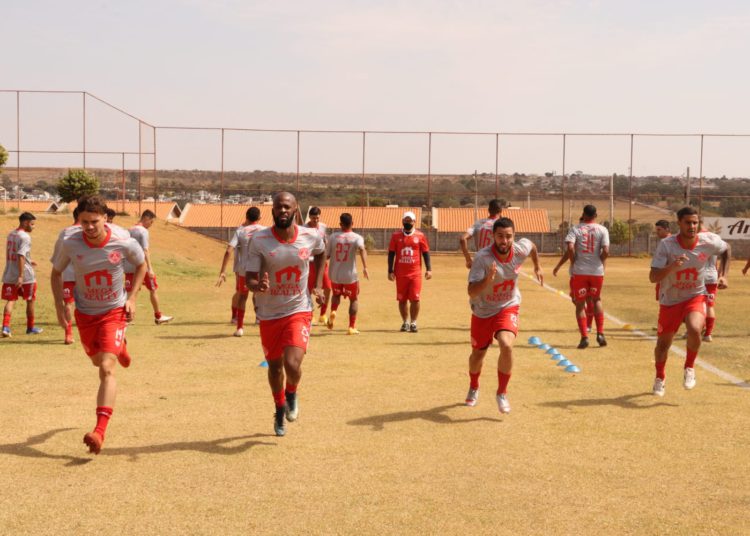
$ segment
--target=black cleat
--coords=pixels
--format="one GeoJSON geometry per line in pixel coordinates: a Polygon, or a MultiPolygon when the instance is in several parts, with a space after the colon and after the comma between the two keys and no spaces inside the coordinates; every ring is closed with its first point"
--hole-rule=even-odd
{"type": "Polygon", "coordinates": [[[417,333],[418,332],[418,328],[416,322],[413,322],[410,324],[409,331],[413,333],[417,333]]]}
{"type": "Polygon", "coordinates": [[[584,349],[588,347],[589,345],[589,341],[588,337],[582,337],[577,347],[579,349],[584,349]]]}
{"type": "Polygon", "coordinates": [[[274,420],[274,429],[276,436],[283,437],[285,434],[285,424],[284,420],[285,414],[285,406],[281,406],[276,408],[274,420]]]}
{"type": "Polygon", "coordinates": [[[408,332],[410,327],[408,322],[406,321],[404,321],[400,329],[401,332],[408,332]]]}
{"type": "Polygon", "coordinates": [[[296,421],[298,417],[299,412],[299,408],[297,400],[297,392],[293,393],[286,393],[285,412],[286,417],[287,421],[292,422],[296,421]]]}
{"type": "Polygon", "coordinates": [[[603,333],[598,333],[596,337],[596,340],[599,346],[602,347],[607,346],[607,342],[605,337],[603,333]]]}

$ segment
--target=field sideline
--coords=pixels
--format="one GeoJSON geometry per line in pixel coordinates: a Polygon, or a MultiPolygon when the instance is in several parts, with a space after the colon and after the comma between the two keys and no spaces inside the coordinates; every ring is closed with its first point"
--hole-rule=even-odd
{"type": "MultiPolygon", "coordinates": [[[[696,389],[688,392],[681,387],[682,360],[672,353],[667,368],[667,394],[662,400],[650,394],[653,377],[653,342],[608,322],[609,347],[580,351],[572,304],[522,277],[523,304],[509,396],[513,413],[501,417],[494,402],[496,345],[487,355],[478,407],[466,408],[469,312],[463,259],[455,254],[434,256],[434,280],[424,282],[419,334],[400,333],[394,286],[386,280],[385,255],[371,256],[371,281],[363,281],[358,336],[346,336],[346,306],[342,307],[334,331],[315,326],[300,388],[300,421],[288,425],[286,438],[273,436],[272,405],[256,328],[248,324],[244,339],[233,338],[229,319],[232,285],[214,288],[224,245],[160,221],[150,229],[163,312],[177,317],[172,325],[154,326],[147,295],[140,295],[136,323],[127,333],[134,364],[127,370],[117,369],[119,396],[101,455],[88,455],[81,438],[93,425],[97,375],[79,345],[63,346],[61,329],[53,325],[48,260],[56,234],[72,219],[66,215],[39,215],[32,239],[40,284],[37,320],[46,331],[36,338],[24,335],[23,307],[13,311],[14,338],[0,340],[2,429],[0,433],[0,534],[85,534],[107,532],[130,534],[241,534],[278,532],[316,534],[470,533],[475,534],[750,534],[750,452],[750,392],[698,367],[696,389]],[[583,370],[578,375],[565,374],[541,351],[525,343],[532,334],[558,348],[583,370]]],[[[729,290],[719,292],[714,343],[704,343],[699,357],[744,382],[750,382],[746,305],[750,297],[750,280],[739,273],[743,263],[736,259],[730,272],[729,290]]],[[[646,334],[654,334],[657,306],[648,277],[648,259],[610,259],[603,294],[606,311],[646,334]]],[[[542,258],[547,284],[565,291],[568,277],[551,277],[556,258],[542,258]]],[[[0,215],[3,234],[15,227],[16,215],[0,215]]],[[[117,223],[127,226],[135,220],[119,217],[117,223]]]]}

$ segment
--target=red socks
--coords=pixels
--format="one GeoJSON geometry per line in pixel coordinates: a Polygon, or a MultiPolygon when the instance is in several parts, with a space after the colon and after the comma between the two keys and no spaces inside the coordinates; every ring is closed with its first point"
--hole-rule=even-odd
{"type": "Polygon", "coordinates": [[[577,321],[580,333],[582,338],[588,337],[587,328],[587,320],[585,316],[583,317],[577,317],[577,321]]]}
{"type": "Polygon", "coordinates": [[[660,362],[656,361],[655,363],[656,373],[656,377],[661,379],[664,380],[665,378],[665,371],[666,361],[660,362]]]}
{"type": "Polygon", "coordinates": [[[325,303],[321,305],[320,309],[320,313],[321,315],[325,315],[327,311],[328,305],[329,304],[325,303]]]}
{"type": "Polygon", "coordinates": [[[689,350],[691,349],[686,349],[686,358],[684,366],[686,368],[694,368],[694,364],[697,357],[697,351],[689,350]]]}
{"type": "Polygon", "coordinates": [[[275,405],[278,409],[278,407],[283,407],[285,403],[285,392],[282,388],[282,390],[275,392],[272,393],[274,400],[275,405]]]}
{"type": "Polygon", "coordinates": [[[503,373],[498,370],[498,387],[497,394],[506,394],[507,390],[507,386],[512,375],[503,373]]]}
{"type": "Polygon", "coordinates": [[[595,317],[597,333],[599,334],[603,333],[604,317],[603,313],[599,314],[596,314],[595,317]]]}
{"type": "Polygon", "coordinates": [[[3,318],[3,327],[8,327],[10,326],[11,314],[12,313],[4,313],[3,318]]]}
{"type": "Polygon", "coordinates": [[[590,328],[594,327],[593,326],[594,314],[594,304],[591,302],[587,301],[585,311],[586,309],[586,314],[587,326],[590,328]]]}
{"type": "Polygon", "coordinates": [[[237,309],[236,320],[237,318],[237,327],[238,329],[243,328],[244,324],[245,310],[243,309],[237,309]]]}
{"type": "Polygon", "coordinates": [[[479,389],[479,377],[481,373],[482,372],[473,373],[469,372],[470,380],[470,388],[473,389],[479,389]]]}
{"type": "Polygon", "coordinates": [[[356,323],[356,315],[354,315],[349,317],[349,326],[350,328],[354,328],[356,323]]]}
{"type": "Polygon", "coordinates": [[[72,336],[73,330],[72,326],[72,322],[68,322],[66,325],[65,331],[65,335],[68,336],[68,335],[72,336]]]}
{"type": "Polygon", "coordinates": [[[35,323],[35,317],[33,316],[27,316],[27,329],[31,329],[34,327],[35,323]]]}
{"type": "Polygon", "coordinates": [[[337,311],[340,304],[340,302],[338,303],[332,303],[331,306],[331,311],[337,311]]]}
{"type": "Polygon", "coordinates": [[[163,314],[159,311],[160,312],[155,312],[154,315],[155,319],[160,319],[162,315],[163,314]]]}
{"type": "Polygon", "coordinates": [[[285,392],[288,394],[292,394],[297,392],[298,385],[296,384],[292,384],[287,381],[286,383],[285,392]]]}
{"type": "Polygon", "coordinates": [[[234,307],[231,308],[232,312],[232,319],[233,321],[236,320],[238,312],[238,308],[234,307]]]}
{"type": "Polygon", "coordinates": [[[97,423],[94,432],[98,433],[104,439],[105,432],[110,418],[113,412],[113,408],[109,407],[96,407],[97,423]]]}
{"type": "Polygon", "coordinates": [[[714,317],[707,317],[705,321],[705,331],[704,335],[706,336],[710,336],[711,335],[714,328],[716,318],[714,317]]]}

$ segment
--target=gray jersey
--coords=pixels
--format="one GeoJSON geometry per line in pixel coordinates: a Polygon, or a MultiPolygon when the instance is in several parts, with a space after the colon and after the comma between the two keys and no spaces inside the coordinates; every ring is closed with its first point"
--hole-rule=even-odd
{"type": "Polygon", "coordinates": [[[600,257],[602,250],[610,245],[609,234],[608,230],[603,226],[596,223],[582,223],[574,226],[569,230],[565,240],[566,243],[573,243],[575,250],[575,258],[571,268],[571,275],[585,275],[604,276],[604,265],[600,257]]]}
{"type": "MultiPolygon", "coordinates": [[[[81,229],[80,224],[74,224],[74,225],[67,227],[60,232],[54,246],[53,254],[50,260],[53,265],[62,247],[63,241],[76,232],[81,229]]],[[[72,263],[65,268],[62,274],[63,280],[65,282],[75,282],[75,272],[72,263]]]]}
{"type": "Polygon", "coordinates": [[[249,245],[255,233],[265,228],[264,226],[256,223],[245,226],[239,226],[236,230],[229,244],[234,248],[233,272],[234,272],[244,276],[244,271],[242,267],[243,263],[242,259],[244,258],[249,247],[249,245]]]}
{"type": "Polygon", "coordinates": [[[705,294],[705,284],[711,256],[722,254],[727,248],[727,244],[718,235],[708,232],[702,232],[697,235],[697,242],[691,249],[683,247],[678,239],[679,235],[674,235],[664,239],[658,245],[651,264],[652,268],[661,269],[671,264],[682,255],[686,255],[688,260],[684,262],[680,269],[671,273],[660,281],[659,300],[660,304],[666,306],[675,305],[689,300],[697,296],[705,294]]]}
{"type": "Polygon", "coordinates": [[[35,273],[31,262],[31,239],[30,234],[19,228],[11,232],[7,237],[6,250],[6,264],[3,276],[3,283],[9,284],[13,284],[17,283],[19,276],[18,261],[19,257],[24,259],[23,276],[23,283],[26,284],[35,282],[35,273]]]}
{"type": "Polygon", "coordinates": [[[359,250],[364,249],[364,238],[360,235],[351,231],[346,232],[338,231],[331,235],[326,247],[326,255],[330,258],[329,273],[329,277],[333,283],[342,284],[350,284],[358,281],[356,265],[356,255],[359,250]]]}
{"type": "Polygon", "coordinates": [[[497,220],[497,218],[483,218],[485,219],[480,219],[475,222],[472,227],[467,230],[467,234],[471,237],[473,237],[475,248],[477,252],[483,248],[493,244],[493,228],[494,224],[497,220]]]}
{"type": "Polygon", "coordinates": [[[126,230],[107,224],[105,228],[109,236],[101,246],[94,246],[89,243],[83,231],[79,229],[63,241],[60,251],[53,263],[54,270],[63,271],[70,263],[74,267],[76,282],[74,294],[76,308],[84,314],[93,315],[100,315],[125,304],[127,296],[124,290],[125,272],[123,268],[123,260],[127,260],[136,267],[145,261],[144,252],[138,242],[130,237],[126,230]]]}
{"type": "MultiPolygon", "coordinates": [[[[150,240],[149,231],[140,222],[127,231],[131,238],[135,239],[144,251],[149,249],[150,240]]],[[[136,267],[124,259],[123,263],[125,271],[125,273],[130,274],[134,273],[136,267]]]]}
{"type": "Polygon", "coordinates": [[[295,225],[296,233],[294,239],[288,242],[282,241],[276,234],[273,227],[266,228],[255,233],[248,249],[244,264],[247,272],[267,273],[269,277],[270,288],[266,292],[255,294],[258,318],[262,320],[271,320],[289,316],[296,313],[312,311],[312,302],[307,288],[310,258],[324,252],[323,240],[317,230],[295,225]]]}
{"type": "Polygon", "coordinates": [[[513,249],[507,260],[503,262],[498,257],[494,247],[490,246],[481,249],[475,256],[468,278],[469,283],[475,283],[483,280],[494,263],[497,269],[493,282],[484,289],[480,295],[470,299],[470,303],[473,315],[482,318],[487,318],[495,315],[505,308],[521,304],[521,295],[517,284],[518,274],[523,263],[533,249],[533,243],[524,237],[513,243],[513,249]]]}

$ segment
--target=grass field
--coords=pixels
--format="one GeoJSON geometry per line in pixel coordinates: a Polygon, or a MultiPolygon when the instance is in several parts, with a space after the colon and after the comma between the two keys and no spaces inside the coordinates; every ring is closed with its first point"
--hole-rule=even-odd
{"type": "MultiPolygon", "coordinates": [[[[176,316],[173,324],[154,326],[147,295],[141,295],[135,325],[127,331],[133,366],[117,370],[119,395],[102,454],[88,455],[80,439],[93,425],[97,374],[78,344],[63,346],[61,329],[53,325],[48,259],[54,238],[69,217],[41,215],[32,237],[40,278],[38,320],[46,332],[35,338],[24,335],[22,308],[13,317],[14,338],[0,340],[2,428],[0,434],[0,534],[246,534],[280,532],[292,534],[750,534],[750,392],[698,367],[698,387],[689,393],[681,387],[681,360],[672,355],[667,367],[667,395],[662,399],[652,397],[653,343],[608,320],[609,346],[580,351],[571,303],[522,277],[523,304],[509,396],[514,411],[501,417],[494,402],[496,346],[487,355],[478,407],[466,408],[469,309],[465,292],[466,272],[460,256],[435,256],[433,280],[425,282],[419,334],[400,333],[393,283],[387,282],[384,255],[370,258],[371,281],[362,283],[359,337],[347,336],[345,308],[333,332],[315,327],[300,389],[300,421],[288,425],[286,438],[273,436],[273,409],[256,328],[249,325],[244,338],[233,338],[229,317],[230,286],[214,288],[224,245],[160,222],[150,232],[164,313],[176,316]],[[565,374],[541,351],[525,343],[533,334],[558,348],[583,370],[578,375],[565,374]]],[[[746,304],[750,298],[750,280],[741,277],[739,261],[733,265],[729,290],[720,292],[715,342],[702,346],[701,358],[744,381],[750,381],[746,304]]],[[[648,259],[610,259],[603,297],[608,313],[651,334],[657,308],[647,276],[648,259]]],[[[547,283],[562,290],[567,278],[550,276],[556,259],[544,258],[547,283]]],[[[14,228],[13,216],[0,216],[3,232],[14,228]]]]}
{"type": "MultiPolygon", "coordinates": [[[[636,223],[648,223],[652,224],[661,219],[673,219],[668,214],[661,210],[639,204],[630,205],[628,201],[620,200],[615,200],[614,207],[614,218],[621,221],[627,221],[631,216],[636,223]]],[[[610,209],[608,199],[599,198],[593,199],[578,199],[566,200],[565,207],[565,218],[570,214],[575,223],[582,213],[583,207],[590,203],[596,205],[599,216],[598,220],[603,223],[610,220],[610,209]]],[[[531,208],[547,209],[550,219],[550,223],[553,229],[557,228],[561,221],[562,201],[558,199],[532,199],[531,208]]],[[[526,201],[522,200],[512,200],[513,205],[527,208],[526,201]]]]}

